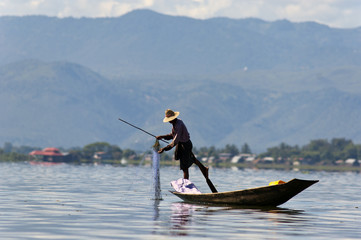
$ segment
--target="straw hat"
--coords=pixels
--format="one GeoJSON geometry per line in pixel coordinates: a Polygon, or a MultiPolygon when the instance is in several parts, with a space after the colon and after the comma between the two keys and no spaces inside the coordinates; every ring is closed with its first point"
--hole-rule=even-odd
{"type": "Polygon", "coordinates": [[[168,108],[165,112],[165,119],[164,117],[163,122],[169,122],[173,120],[178,117],[180,113],[179,112],[175,112],[169,109],[168,108]]]}

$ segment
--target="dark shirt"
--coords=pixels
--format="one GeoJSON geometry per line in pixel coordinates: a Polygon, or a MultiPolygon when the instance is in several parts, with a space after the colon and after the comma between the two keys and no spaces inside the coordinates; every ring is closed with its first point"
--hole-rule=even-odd
{"type": "Polygon", "coordinates": [[[177,119],[175,123],[173,124],[172,131],[170,134],[164,136],[166,140],[167,139],[173,139],[171,143],[167,146],[169,146],[172,148],[178,144],[180,142],[184,143],[189,141],[190,140],[190,136],[188,131],[185,125],[182,120],[178,119],[177,119]]]}

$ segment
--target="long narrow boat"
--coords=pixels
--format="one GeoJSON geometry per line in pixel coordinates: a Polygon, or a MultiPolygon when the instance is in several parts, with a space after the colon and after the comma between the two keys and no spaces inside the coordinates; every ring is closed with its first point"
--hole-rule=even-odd
{"type": "Polygon", "coordinates": [[[318,180],[309,180],[294,179],[282,184],[267,186],[242,190],[225,192],[213,193],[191,194],[182,193],[174,191],[171,191],[172,193],[185,201],[190,202],[220,204],[242,205],[245,206],[278,206],[286,202],[293,197],[307,188],[314,184],[318,182],[318,180]]]}

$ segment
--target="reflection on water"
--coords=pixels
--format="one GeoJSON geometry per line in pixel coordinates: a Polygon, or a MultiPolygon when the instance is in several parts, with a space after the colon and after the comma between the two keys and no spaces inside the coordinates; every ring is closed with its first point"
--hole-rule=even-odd
{"type": "Polygon", "coordinates": [[[181,228],[181,226],[186,225],[192,220],[193,214],[195,211],[202,212],[209,216],[218,212],[237,211],[241,214],[253,214],[258,217],[257,213],[267,213],[267,215],[261,215],[263,216],[267,216],[266,220],[277,222],[284,222],[293,223],[301,221],[308,221],[303,218],[297,217],[305,212],[302,210],[297,210],[285,208],[275,207],[245,207],[232,205],[232,206],[227,205],[211,204],[185,203],[187,202],[176,202],[171,204],[172,213],[171,218],[171,222],[174,228],[181,228]]]}
{"type": "MultiPolygon", "coordinates": [[[[160,167],[160,180],[162,184],[163,200],[153,200],[152,167],[136,166],[125,167],[105,165],[87,165],[77,166],[64,164],[56,166],[43,166],[37,165],[0,163],[0,239],[166,239],[184,236],[194,239],[202,238],[215,239],[358,239],[361,234],[359,226],[361,219],[361,198],[359,193],[361,182],[357,173],[293,172],[287,171],[242,169],[238,170],[213,168],[210,172],[213,182],[219,191],[235,190],[265,185],[272,180],[289,180],[293,178],[310,179],[320,179],[319,183],[306,190],[278,208],[243,208],[235,206],[207,205],[180,202],[177,197],[167,192],[171,188],[169,183],[181,174],[178,167],[160,167]]],[[[195,174],[200,170],[191,168],[192,180],[202,192],[208,192],[209,188],[200,174],[195,174]]]]}
{"type": "Polygon", "coordinates": [[[186,226],[191,223],[193,212],[195,211],[196,207],[195,205],[185,203],[181,203],[177,202],[178,203],[173,203],[171,206],[172,213],[170,219],[171,224],[171,228],[178,231],[176,231],[177,235],[187,235],[185,231],[183,230],[186,230],[186,226]]]}
{"type": "Polygon", "coordinates": [[[153,209],[153,217],[152,219],[153,221],[158,220],[159,216],[159,206],[161,201],[160,199],[156,199],[154,200],[153,209]]]}

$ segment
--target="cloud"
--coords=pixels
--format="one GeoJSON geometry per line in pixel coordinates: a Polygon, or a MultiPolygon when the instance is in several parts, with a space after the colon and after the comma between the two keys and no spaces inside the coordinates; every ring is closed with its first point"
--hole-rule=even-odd
{"type": "Polygon", "coordinates": [[[176,1],[183,6],[179,7],[177,14],[188,15],[198,18],[205,18],[221,16],[226,16],[232,18],[238,18],[255,17],[270,21],[282,19],[287,19],[291,21],[301,22],[306,21],[314,21],[336,27],[356,27],[361,26],[361,1],[357,0],[319,0],[315,1],[309,0],[244,0],[240,1],[234,0],[221,1],[213,0],[205,0],[198,2],[199,6],[192,6],[189,4],[185,4],[189,1],[176,1]],[[183,10],[180,13],[179,9],[183,10]]]}
{"type": "Polygon", "coordinates": [[[122,15],[135,9],[142,8],[146,8],[152,5],[153,0],[133,1],[106,0],[65,0],[63,8],[59,8],[58,13],[57,11],[56,16],[61,17],[70,17],[68,16],[77,17],[116,17],[122,15]]]}
{"type": "Polygon", "coordinates": [[[187,4],[186,3],[185,1],[180,1],[180,3],[176,5],[175,14],[189,16],[195,18],[210,18],[216,15],[218,11],[231,7],[233,1],[229,0],[218,1],[216,0],[194,0],[187,4]]]}
{"type": "Polygon", "coordinates": [[[359,0],[262,0],[163,0],[0,0],[0,15],[45,15],[61,17],[116,17],[136,9],[142,9],[146,8],[170,15],[179,15],[202,19],[217,17],[242,18],[253,17],[271,21],[282,19],[299,22],[304,21],[314,21],[336,27],[356,27],[361,26],[361,1],[359,0]]]}
{"type": "Polygon", "coordinates": [[[202,19],[207,18],[224,16],[232,18],[238,18],[255,17],[270,21],[282,19],[287,19],[291,21],[301,22],[306,21],[314,21],[336,27],[356,27],[361,26],[361,1],[357,0],[319,0],[315,1],[309,0],[244,0],[240,1],[234,0],[221,1],[213,0],[200,0],[189,4],[193,1],[175,1],[177,6],[176,11],[168,12],[170,14],[184,15],[202,19]]]}

